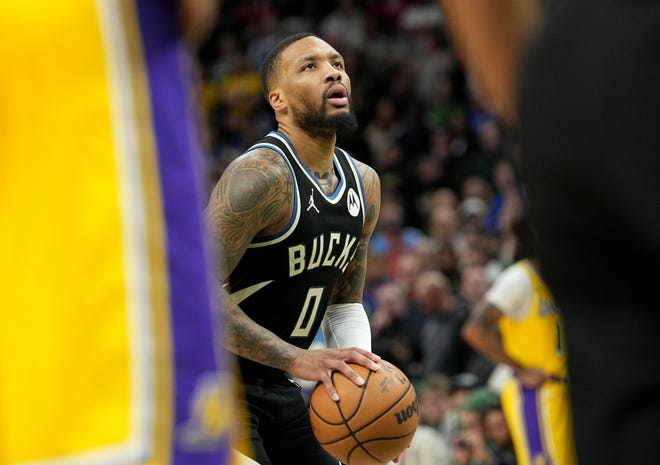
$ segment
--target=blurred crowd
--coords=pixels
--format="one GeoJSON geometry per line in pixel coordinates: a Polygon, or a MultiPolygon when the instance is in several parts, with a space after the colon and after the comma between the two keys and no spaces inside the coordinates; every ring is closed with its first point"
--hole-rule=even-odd
{"type": "Polygon", "coordinates": [[[337,144],[378,171],[383,188],[380,221],[371,243],[364,301],[372,326],[373,351],[401,368],[415,384],[420,402],[421,425],[413,445],[401,461],[405,465],[425,464],[494,465],[515,464],[508,428],[501,411],[495,366],[468,346],[460,334],[463,323],[499,273],[514,260],[516,248],[513,223],[526,213],[526,199],[513,162],[516,146],[497,119],[481,103],[478,90],[462,70],[448,40],[442,14],[435,0],[340,0],[320,2],[313,0],[223,0],[219,24],[200,52],[204,114],[208,121],[208,141],[211,149],[209,178],[212,184],[231,160],[276,126],[260,87],[259,64],[273,45],[291,33],[307,31],[316,33],[343,54],[353,87],[353,104],[361,127],[355,134],[340,137],[337,144]]]}

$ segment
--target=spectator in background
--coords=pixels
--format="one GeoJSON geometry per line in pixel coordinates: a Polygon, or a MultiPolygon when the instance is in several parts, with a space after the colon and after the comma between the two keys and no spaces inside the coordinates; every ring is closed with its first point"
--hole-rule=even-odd
{"type": "Polygon", "coordinates": [[[365,43],[365,26],[364,13],[355,0],[338,0],[336,8],[324,17],[320,22],[318,26],[318,31],[321,37],[322,37],[336,48],[347,52],[361,50],[365,43]]]}
{"type": "Polygon", "coordinates": [[[433,209],[430,213],[428,226],[429,234],[432,238],[440,243],[450,243],[455,249],[460,239],[458,235],[459,227],[459,219],[457,210],[455,208],[447,207],[439,207],[433,209]]]}
{"type": "Polygon", "coordinates": [[[461,199],[477,198],[484,202],[486,205],[490,206],[492,199],[492,189],[487,179],[479,175],[470,175],[463,180],[460,186],[460,195],[461,199]]]}
{"type": "Polygon", "coordinates": [[[432,268],[441,272],[449,281],[451,283],[452,289],[455,289],[460,278],[459,277],[460,273],[459,258],[453,244],[448,242],[439,242],[434,240],[437,257],[435,261],[436,265],[432,268]]]}
{"type": "MultiPolygon", "coordinates": [[[[445,419],[445,414],[451,406],[450,392],[452,387],[452,383],[450,378],[440,373],[435,373],[422,378],[419,384],[418,394],[420,413],[420,423],[441,431],[443,423],[445,419]]],[[[442,436],[445,440],[448,438],[442,436]]]]}
{"type": "Polygon", "coordinates": [[[493,259],[494,252],[493,247],[492,236],[487,233],[483,228],[467,227],[460,230],[461,234],[456,236],[458,258],[460,268],[466,267],[472,265],[477,265],[488,266],[493,259]]]}
{"type": "Polygon", "coordinates": [[[504,157],[496,161],[493,168],[493,183],[495,188],[486,222],[486,226],[489,232],[494,233],[499,233],[503,231],[510,230],[510,225],[523,215],[526,211],[526,205],[523,187],[516,175],[511,159],[504,157]]]}
{"type": "Polygon", "coordinates": [[[480,264],[471,264],[461,269],[461,277],[459,291],[457,298],[462,301],[464,305],[470,309],[474,308],[478,302],[480,302],[484,295],[491,285],[491,281],[484,266],[480,264]]]}
{"type": "Polygon", "coordinates": [[[248,66],[246,57],[242,51],[237,49],[232,52],[231,59],[231,64],[224,75],[216,83],[217,100],[216,104],[236,117],[245,118],[252,118],[256,112],[257,108],[261,106],[263,97],[259,73],[248,66]]]}
{"type": "Polygon", "coordinates": [[[418,102],[431,102],[435,96],[439,80],[453,69],[455,62],[455,56],[449,49],[446,43],[437,32],[441,20],[439,8],[432,4],[422,4],[414,2],[404,12],[400,26],[403,34],[408,40],[408,53],[406,57],[406,64],[412,69],[414,76],[414,96],[418,102]]]}
{"type": "MultiPolygon", "coordinates": [[[[501,409],[497,394],[484,387],[478,387],[470,391],[458,415],[459,421],[457,430],[453,434],[451,442],[454,464],[481,465],[517,465],[512,445],[509,429],[501,409]]],[[[532,461],[527,465],[533,465],[532,461]]]]}
{"type": "Polygon", "coordinates": [[[473,351],[461,338],[460,334],[461,328],[468,316],[468,309],[459,303],[455,296],[447,279],[442,273],[436,270],[423,271],[414,283],[413,302],[421,311],[424,316],[424,324],[419,334],[419,341],[424,374],[442,373],[451,376],[465,371],[469,359],[473,351]]]}
{"type": "Polygon", "coordinates": [[[439,248],[438,250],[437,242],[426,236],[423,236],[414,246],[411,252],[415,257],[417,257],[420,263],[420,270],[439,269],[438,256],[439,248]]]}
{"type": "Polygon", "coordinates": [[[430,125],[434,126],[439,125],[450,128],[451,121],[456,112],[460,111],[464,111],[464,102],[458,100],[453,77],[450,72],[441,74],[436,81],[433,94],[427,105],[428,110],[427,117],[430,125]]]}
{"type": "Polygon", "coordinates": [[[386,262],[387,274],[391,277],[395,275],[399,260],[402,255],[411,251],[419,240],[424,237],[423,233],[417,229],[406,225],[404,221],[404,211],[398,193],[391,191],[385,191],[382,196],[381,209],[376,229],[370,244],[370,251],[374,253],[385,257],[386,262]]]}
{"type": "Polygon", "coordinates": [[[369,9],[369,15],[375,17],[382,26],[385,35],[394,35],[398,34],[401,17],[412,2],[412,0],[384,0],[386,1],[370,2],[369,9]]]}
{"type": "Polygon", "coordinates": [[[380,286],[375,292],[375,307],[373,312],[370,316],[370,322],[372,337],[372,350],[385,359],[391,362],[398,367],[411,379],[421,376],[421,359],[416,341],[423,322],[418,315],[410,312],[409,304],[404,288],[396,282],[388,282],[380,286]]]}
{"type": "Polygon", "coordinates": [[[452,438],[460,429],[460,413],[465,406],[470,395],[475,388],[479,386],[479,381],[476,375],[468,372],[464,372],[451,377],[450,379],[449,400],[447,408],[443,417],[441,428],[443,435],[448,438],[452,438]]]}
{"type": "Polygon", "coordinates": [[[363,132],[371,153],[371,159],[375,169],[381,169],[386,165],[382,158],[385,151],[391,144],[396,144],[401,133],[402,129],[397,110],[393,101],[387,97],[383,97],[374,104],[373,116],[365,125],[363,132]]]}
{"type": "Polygon", "coordinates": [[[408,163],[408,168],[404,182],[404,194],[407,213],[406,217],[409,222],[423,229],[429,216],[429,212],[430,198],[437,189],[444,187],[445,168],[442,160],[429,153],[424,153],[408,163]]]}
{"type": "MultiPolygon", "coordinates": [[[[401,285],[405,291],[407,298],[411,301],[413,295],[415,282],[419,276],[424,270],[424,262],[415,252],[409,252],[402,255],[398,261],[394,274],[391,279],[401,285]]],[[[413,307],[412,311],[420,311],[413,307]]]]}
{"type": "Polygon", "coordinates": [[[436,189],[447,187],[446,174],[446,166],[449,155],[450,136],[446,127],[442,125],[429,125],[426,118],[423,114],[425,103],[412,101],[405,104],[404,108],[409,109],[408,116],[404,121],[404,129],[399,141],[407,162],[405,174],[405,204],[408,211],[407,220],[419,227],[424,227],[429,214],[430,206],[430,200],[436,189]]]}
{"type": "Polygon", "coordinates": [[[453,167],[454,163],[459,161],[474,149],[474,139],[473,135],[469,130],[467,118],[467,110],[463,107],[458,108],[451,112],[448,127],[451,135],[450,150],[451,155],[450,164],[448,170],[451,174],[448,180],[449,185],[454,189],[458,191],[465,177],[459,175],[455,175],[453,167]]]}
{"type": "Polygon", "coordinates": [[[484,201],[477,197],[467,197],[462,200],[457,209],[459,216],[460,229],[465,230],[467,229],[479,231],[484,229],[487,215],[488,213],[488,205],[484,201]]]}
{"type": "Polygon", "coordinates": [[[459,198],[455,191],[447,187],[443,187],[439,188],[432,193],[430,199],[430,211],[437,209],[447,208],[452,209],[458,208],[459,198]]]}
{"type": "MultiPolygon", "coordinates": [[[[406,184],[404,175],[405,163],[401,147],[397,142],[393,142],[383,148],[382,152],[378,153],[378,168],[382,183],[381,183],[383,191],[388,191],[403,192],[406,188],[406,184]]],[[[413,226],[409,220],[410,214],[404,214],[404,223],[408,226],[413,226]]],[[[407,195],[403,195],[404,201],[407,195]]],[[[406,204],[402,206],[406,209],[406,204]]]]}
{"type": "Polygon", "coordinates": [[[245,13],[242,17],[242,21],[247,31],[250,31],[246,35],[246,58],[249,65],[253,70],[258,70],[269,52],[280,40],[284,38],[285,34],[281,27],[280,18],[277,10],[268,2],[242,2],[241,7],[245,13]]]}
{"type": "Polygon", "coordinates": [[[491,406],[485,411],[483,420],[484,424],[484,432],[487,445],[491,451],[493,461],[492,465],[516,465],[517,463],[510,430],[500,403],[496,403],[491,406]]]}
{"type": "MultiPolygon", "coordinates": [[[[491,281],[488,276],[487,267],[481,264],[473,264],[465,266],[461,270],[458,292],[456,297],[467,310],[472,313],[477,304],[482,300],[484,295],[491,285],[491,281]]],[[[476,351],[472,351],[465,368],[467,372],[475,374],[478,378],[478,384],[485,385],[494,367],[494,363],[482,354],[476,351]]]]}
{"type": "Polygon", "coordinates": [[[479,176],[485,179],[492,185],[493,180],[493,168],[497,160],[506,154],[505,149],[507,148],[501,137],[501,130],[497,122],[491,118],[487,118],[482,122],[478,124],[473,138],[476,142],[471,147],[471,149],[458,158],[453,158],[449,168],[451,175],[450,179],[452,187],[459,189],[463,182],[468,178],[472,176],[479,176]]]}
{"type": "MultiPolygon", "coordinates": [[[[370,93],[380,96],[386,96],[387,93],[379,92],[378,87],[387,83],[391,77],[398,64],[404,60],[408,50],[406,42],[402,35],[397,33],[393,34],[387,34],[384,30],[384,26],[377,16],[375,16],[367,11],[365,18],[365,38],[361,54],[368,65],[366,81],[370,82],[372,86],[370,93]]],[[[372,2],[373,6],[384,2],[372,2]]]]}
{"type": "Polygon", "coordinates": [[[215,100],[212,110],[212,117],[219,127],[221,134],[213,150],[218,150],[218,142],[235,150],[241,150],[256,137],[256,130],[257,114],[263,104],[263,96],[261,90],[261,81],[258,73],[248,66],[246,58],[241,51],[236,51],[233,56],[231,67],[224,76],[216,82],[213,89],[215,93],[215,100]]]}
{"type": "Polygon", "coordinates": [[[460,424],[458,432],[452,437],[450,442],[454,460],[456,465],[492,465],[493,458],[486,442],[482,413],[478,410],[466,407],[460,411],[459,420],[460,424]]]}
{"type": "Polygon", "coordinates": [[[380,286],[386,282],[390,281],[391,277],[387,275],[386,263],[386,259],[384,255],[369,251],[367,258],[367,264],[365,272],[365,283],[363,300],[366,312],[369,314],[373,313],[376,305],[375,301],[376,301],[375,293],[380,286]]]}

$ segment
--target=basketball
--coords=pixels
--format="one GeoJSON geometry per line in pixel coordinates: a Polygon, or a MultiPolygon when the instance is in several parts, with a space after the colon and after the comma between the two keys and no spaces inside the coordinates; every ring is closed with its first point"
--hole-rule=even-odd
{"type": "Polygon", "coordinates": [[[396,367],[387,361],[381,360],[379,370],[375,372],[356,364],[347,364],[365,380],[364,386],[357,386],[340,372],[333,372],[332,379],[340,398],[337,403],[331,399],[324,384],[320,382],[313,390],[310,400],[310,418],[314,434],[322,447],[331,455],[347,465],[374,465],[386,463],[400,455],[410,444],[417,428],[419,418],[417,397],[414,389],[408,378],[396,367]]]}

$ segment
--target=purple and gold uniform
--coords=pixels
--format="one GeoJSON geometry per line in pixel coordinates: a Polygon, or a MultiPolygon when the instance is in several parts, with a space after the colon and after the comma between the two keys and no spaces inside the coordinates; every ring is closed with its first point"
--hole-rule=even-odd
{"type": "Polygon", "coordinates": [[[502,393],[502,405],[512,434],[518,465],[575,465],[568,387],[566,353],[561,318],[549,291],[527,260],[522,260],[515,263],[505,270],[486,295],[486,300],[504,313],[499,322],[503,346],[507,354],[521,365],[528,368],[541,368],[551,375],[551,379],[536,390],[526,387],[514,377],[507,382],[502,393]]]}
{"type": "Polygon", "coordinates": [[[2,2],[0,9],[0,59],[5,65],[0,77],[0,322],[0,464],[30,465],[107,464],[227,464],[230,410],[231,383],[230,368],[218,358],[212,296],[206,242],[201,224],[200,150],[190,83],[192,61],[180,39],[174,3],[157,0],[71,0],[63,2],[2,2]]]}

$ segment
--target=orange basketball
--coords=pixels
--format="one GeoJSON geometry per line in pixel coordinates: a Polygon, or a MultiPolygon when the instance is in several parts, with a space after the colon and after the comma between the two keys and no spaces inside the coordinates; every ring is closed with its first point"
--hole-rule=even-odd
{"type": "Polygon", "coordinates": [[[310,419],[315,436],[325,450],[346,465],[373,465],[386,463],[401,454],[410,444],[417,428],[419,417],[416,393],[408,378],[397,367],[382,359],[379,363],[381,368],[374,372],[362,366],[350,363],[348,365],[366,381],[362,387],[356,385],[340,372],[333,372],[332,379],[340,397],[338,402],[332,401],[325,386],[320,382],[313,390],[310,401],[310,419]]]}

